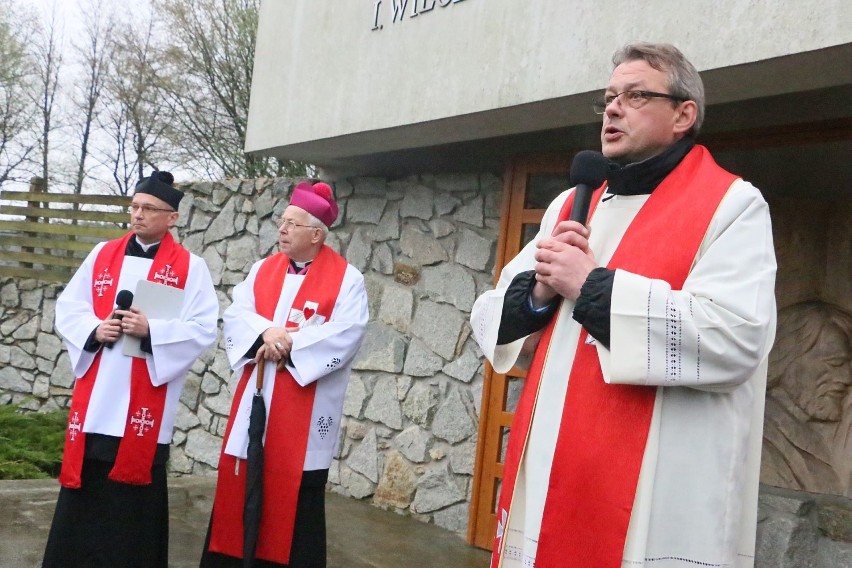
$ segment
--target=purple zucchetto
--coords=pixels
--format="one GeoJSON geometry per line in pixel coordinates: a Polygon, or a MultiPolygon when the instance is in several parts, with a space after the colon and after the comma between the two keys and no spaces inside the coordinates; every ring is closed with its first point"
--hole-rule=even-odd
{"type": "Polygon", "coordinates": [[[318,219],[328,227],[334,223],[338,215],[339,209],[330,186],[323,182],[312,184],[308,182],[301,182],[295,186],[290,202],[290,205],[298,207],[306,211],[318,219]]]}
{"type": "Polygon", "coordinates": [[[184,193],[173,187],[174,177],[169,171],[155,171],[148,177],[142,178],[135,186],[135,193],[144,193],[149,194],[169,204],[175,210],[177,210],[184,193]]]}

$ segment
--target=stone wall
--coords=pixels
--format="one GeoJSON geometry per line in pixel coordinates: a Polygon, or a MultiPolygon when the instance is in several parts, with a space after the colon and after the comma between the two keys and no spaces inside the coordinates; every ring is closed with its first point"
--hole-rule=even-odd
{"type": "MultiPolygon", "coordinates": [[[[502,183],[495,175],[418,176],[395,181],[373,178],[344,180],[334,184],[342,212],[327,241],[365,274],[370,302],[370,322],[365,342],[357,359],[344,406],[339,455],[330,472],[329,489],[464,534],[467,526],[483,376],[483,356],[470,336],[468,316],[476,296],[491,285],[502,183]]],[[[257,259],[275,250],[276,228],[272,220],[283,211],[294,182],[284,178],[189,184],[183,201],[178,236],[187,247],[207,259],[223,309],[230,303],[230,291],[257,259]]],[[[15,404],[28,410],[43,411],[67,407],[74,379],[64,349],[53,328],[54,303],[62,287],[29,280],[0,280],[0,404],[15,404]]],[[[852,566],[852,500],[764,486],[761,493],[757,567],[794,567],[835,568],[852,566]]],[[[177,418],[170,467],[172,474],[214,475],[231,400],[228,385],[231,375],[221,342],[196,362],[187,380],[177,418]]]]}

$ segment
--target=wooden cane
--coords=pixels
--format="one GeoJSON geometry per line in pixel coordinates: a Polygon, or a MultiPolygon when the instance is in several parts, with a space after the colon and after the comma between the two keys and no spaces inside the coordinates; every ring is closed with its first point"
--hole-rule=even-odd
{"type": "Polygon", "coordinates": [[[265,361],[263,357],[259,357],[257,364],[256,385],[257,392],[260,393],[263,387],[264,381],[265,361]]]}

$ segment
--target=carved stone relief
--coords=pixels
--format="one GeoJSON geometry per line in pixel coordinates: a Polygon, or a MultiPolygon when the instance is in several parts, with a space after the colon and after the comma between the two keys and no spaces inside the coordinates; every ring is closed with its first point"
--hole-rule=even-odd
{"type": "Polygon", "coordinates": [[[814,492],[852,496],[852,314],[832,304],[818,301],[809,301],[791,305],[779,311],[776,342],[770,355],[761,470],[761,481],[770,485],[814,492]]]}

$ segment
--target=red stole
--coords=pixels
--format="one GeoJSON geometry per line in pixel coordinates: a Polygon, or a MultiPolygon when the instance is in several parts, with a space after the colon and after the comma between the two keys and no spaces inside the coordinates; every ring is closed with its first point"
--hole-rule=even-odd
{"type": "MultiPolygon", "coordinates": [[[[109,475],[110,480],[129,484],[146,485],[151,483],[151,471],[165,404],[167,385],[152,386],[145,358],[134,358],[131,365],[131,384],[127,421],[114,466],[109,475]]],[[[66,488],[80,488],[85,445],[85,435],[82,429],[95,383],[98,378],[98,371],[104,348],[98,351],[86,374],[75,381],[59,481],[66,488]]],[[[102,320],[110,318],[113,311],[117,287],[128,241],[135,235],[131,232],[120,239],[107,242],[96,257],[92,277],[92,303],[95,314],[102,320]]],[[[174,241],[171,233],[166,233],[153,260],[147,279],[151,281],[158,281],[184,289],[189,269],[189,252],[174,241]]]]}
{"type": "MultiPolygon", "coordinates": [[[[288,564],[295,521],[297,500],[307,447],[316,383],[303,387],[297,383],[286,368],[275,373],[275,385],[267,422],[264,461],[263,509],[255,557],[281,564],[288,564]]],[[[250,364],[245,367],[235,393],[220,457],[209,550],[239,558],[243,555],[243,511],[245,495],[245,470],[240,474],[239,459],[224,452],[238,408],[255,365],[250,364]]],[[[327,246],[323,246],[311,265],[291,307],[300,310],[306,301],[319,303],[316,312],[329,320],[338,297],[347,266],[346,260],[327,246]]],[[[254,293],[257,313],[272,321],[290,265],[288,257],[280,253],[265,260],[255,278],[254,293]]]]}
{"type": "MultiPolygon", "coordinates": [[[[586,345],[587,332],[582,330],[575,351],[550,477],[537,551],[536,564],[543,567],[558,566],[562,568],[620,568],[656,395],[656,386],[611,385],[604,382],[595,345],[586,345]]],[[[631,223],[607,266],[668,282],[674,291],[681,289],[720,202],[737,177],[718,167],[704,147],[696,145],[680,163],[657,187],[631,223]]],[[[504,511],[509,511],[518,469],[525,447],[541,377],[558,317],[554,317],[546,328],[536,350],[512,424],[498,515],[498,529],[492,562],[494,568],[498,566],[508,522],[504,511]]],[[[560,213],[559,220],[568,219],[573,199],[569,197],[560,213]]],[[[593,209],[603,192],[603,186],[594,193],[593,209]]]]}

